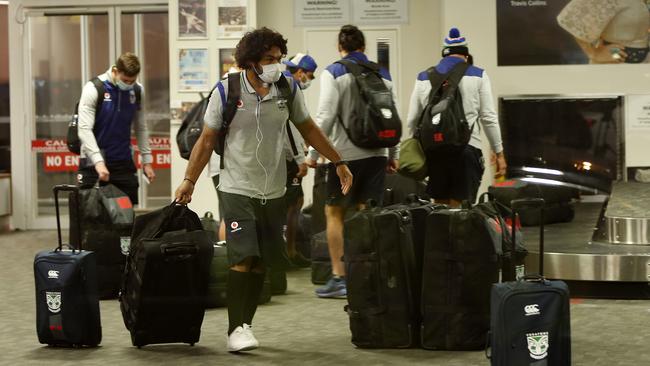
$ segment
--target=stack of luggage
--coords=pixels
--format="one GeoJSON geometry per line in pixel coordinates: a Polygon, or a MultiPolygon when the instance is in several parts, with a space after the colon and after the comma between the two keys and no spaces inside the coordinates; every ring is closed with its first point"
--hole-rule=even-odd
{"type": "Polygon", "coordinates": [[[485,347],[490,326],[490,292],[492,284],[505,280],[515,280],[517,275],[522,275],[526,253],[518,227],[509,225],[503,215],[509,215],[509,210],[485,194],[478,205],[454,209],[427,201],[411,194],[404,203],[385,207],[369,207],[353,216],[345,225],[345,256],[348,293],[348,304],[345,309],[349,315],[353,343],[359,347],[386,348],[419,346],[435,350],[479,350],[485,347]]]}

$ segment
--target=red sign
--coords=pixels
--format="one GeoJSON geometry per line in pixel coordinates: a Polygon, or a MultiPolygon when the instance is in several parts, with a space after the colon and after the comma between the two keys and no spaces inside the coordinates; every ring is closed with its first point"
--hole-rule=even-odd
{"type": "Polygon", "coordinates": [[[72,172],[78,170],[79,162],[79,156],[73,153],[67,152],[57,152],[53,153],[43,153],[43,160],[44,166],[43,170],[46,172],[72,172]]]}
{"type": "MultiPolygon", "coordinates": [[[[78,170],[79,162],[79,156],[73,153],[69,152],[65,139],[38,139],[31,142],[32,152],[43,153],[43,172],[73,172],[78,170]]],[[[171,145],[168,137],[153,136],[149,138],[149,142],[152,152],[153,161],[152,165],[154,169],[171,169],[171,145]]],[[[134,151],[134,157],[137,168],[141,168],[141,162],[139,150],[135,138],[131,141],[134,151]]]]}

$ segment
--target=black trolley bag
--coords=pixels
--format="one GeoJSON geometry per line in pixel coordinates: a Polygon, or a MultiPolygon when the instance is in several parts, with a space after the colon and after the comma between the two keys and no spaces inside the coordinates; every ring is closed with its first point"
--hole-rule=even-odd
{"type": "Polygon", "coordinates": [[[418,323],[417,307],[412,300],[412,280],[414,276],[414,259],[411,236],[411,222],[410,213],[406,210],[386,210],[369,204],[368,208],[357,213],[345,222],[345,258],[348,304],[345,309],[349,316],[353,344],[362,348],[408,348],[417,343],[414,333],[418,323]]]}
{"type": "Polygon", "coordinates": [[[311,280],[313,284],[324,284],[329,280],[332,275],[332,267],[330,258],[326,231],[315,234],[311,239],[311,280]]]}
{"type": "Polygon", "coordinates": [[[36,317],[37,331],[39,342],[43,344],[62,346],[97,346],[101,341],[102,335],[97,287],[95,253],[70,246],[71,250],[64,250],[62,242],[58,195],[60,191],[70,191],[72,197],[79,194],[78,187],[70,185],[58,185],[53,188],[54,193],[58,234],[58,247],[54,250],[41,251],[35,256],[34,267],[36,294],[36,317]]]}
{"type": "MultiPolygon", "coordinates": [[[[491,332],[490,339],[491,353],[489,357],[493,366],[521,366],[532,365],[567,366],[571,364],[570,311],[570,300],[568,287],[563,281],[546,279],[543,275],[544,235],[544,225],[540,224],[539,275],[529,275],[518,281],[500,283],[493,286],[491,294],[491,332]]],[[[539,198],[513,200],[511,206],[516,214],[520,208],[535,206],[540,208],[540,222],[544,223],[544,200],[539,198]]]]}
{"type": "Polygon", "coordinates": [[[422,315],[421,342],[423,348],[434,350],[477,350],[484,349],[490,324],[489,320],[490,290],[493,283],[499,282],[501,270],[502,242],[495,239],[488,218],[480,209],[445,209],[432,212],[427,217],[423,262],[421,307],[422,315]]]}
{"type": "Polygon", "coordinates": [[[202,227],[199,216],[184,205],[173,204],[137,217],[134,226],[129,254],[122,288],[119,299],[124,322],[131,334],[132,344],[138,348],[150,344],[182,342],[192,345],[198,342],[206,304],[210,265],[213,255],[213,245],[202,227]]]}

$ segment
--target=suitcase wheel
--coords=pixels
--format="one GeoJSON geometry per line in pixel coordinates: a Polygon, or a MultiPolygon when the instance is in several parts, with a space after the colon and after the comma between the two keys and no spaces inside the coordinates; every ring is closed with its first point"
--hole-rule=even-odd
{"type": "Polygon", "coordinates": [[[192,347],[196,344],[192,342],[193,343],[190,343],[191,348],[192,347]]]}

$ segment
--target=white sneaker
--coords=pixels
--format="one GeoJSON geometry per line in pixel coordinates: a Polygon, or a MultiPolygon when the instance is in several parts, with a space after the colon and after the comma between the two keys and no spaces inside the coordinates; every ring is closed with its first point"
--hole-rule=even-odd
{"type": "MultiPolygon", "coordinates": [[[[247,331],[241,326],[239,326],[228,336],[227,345],[229,352],[234,352],[247,351],[255,349],[260,345],[250,332],[251,331],[247,331]]],[[[244,326],[248,326],[245,323],[244,326]]]]}
{"type": "Polygon", "coordinates": [[[252,331],[252,326],[245,323],[244,322],[243,327],[244,331],[246,332],[255,345],[256,348],[259,347],[259,342],[255,337],[252,331]]]}

